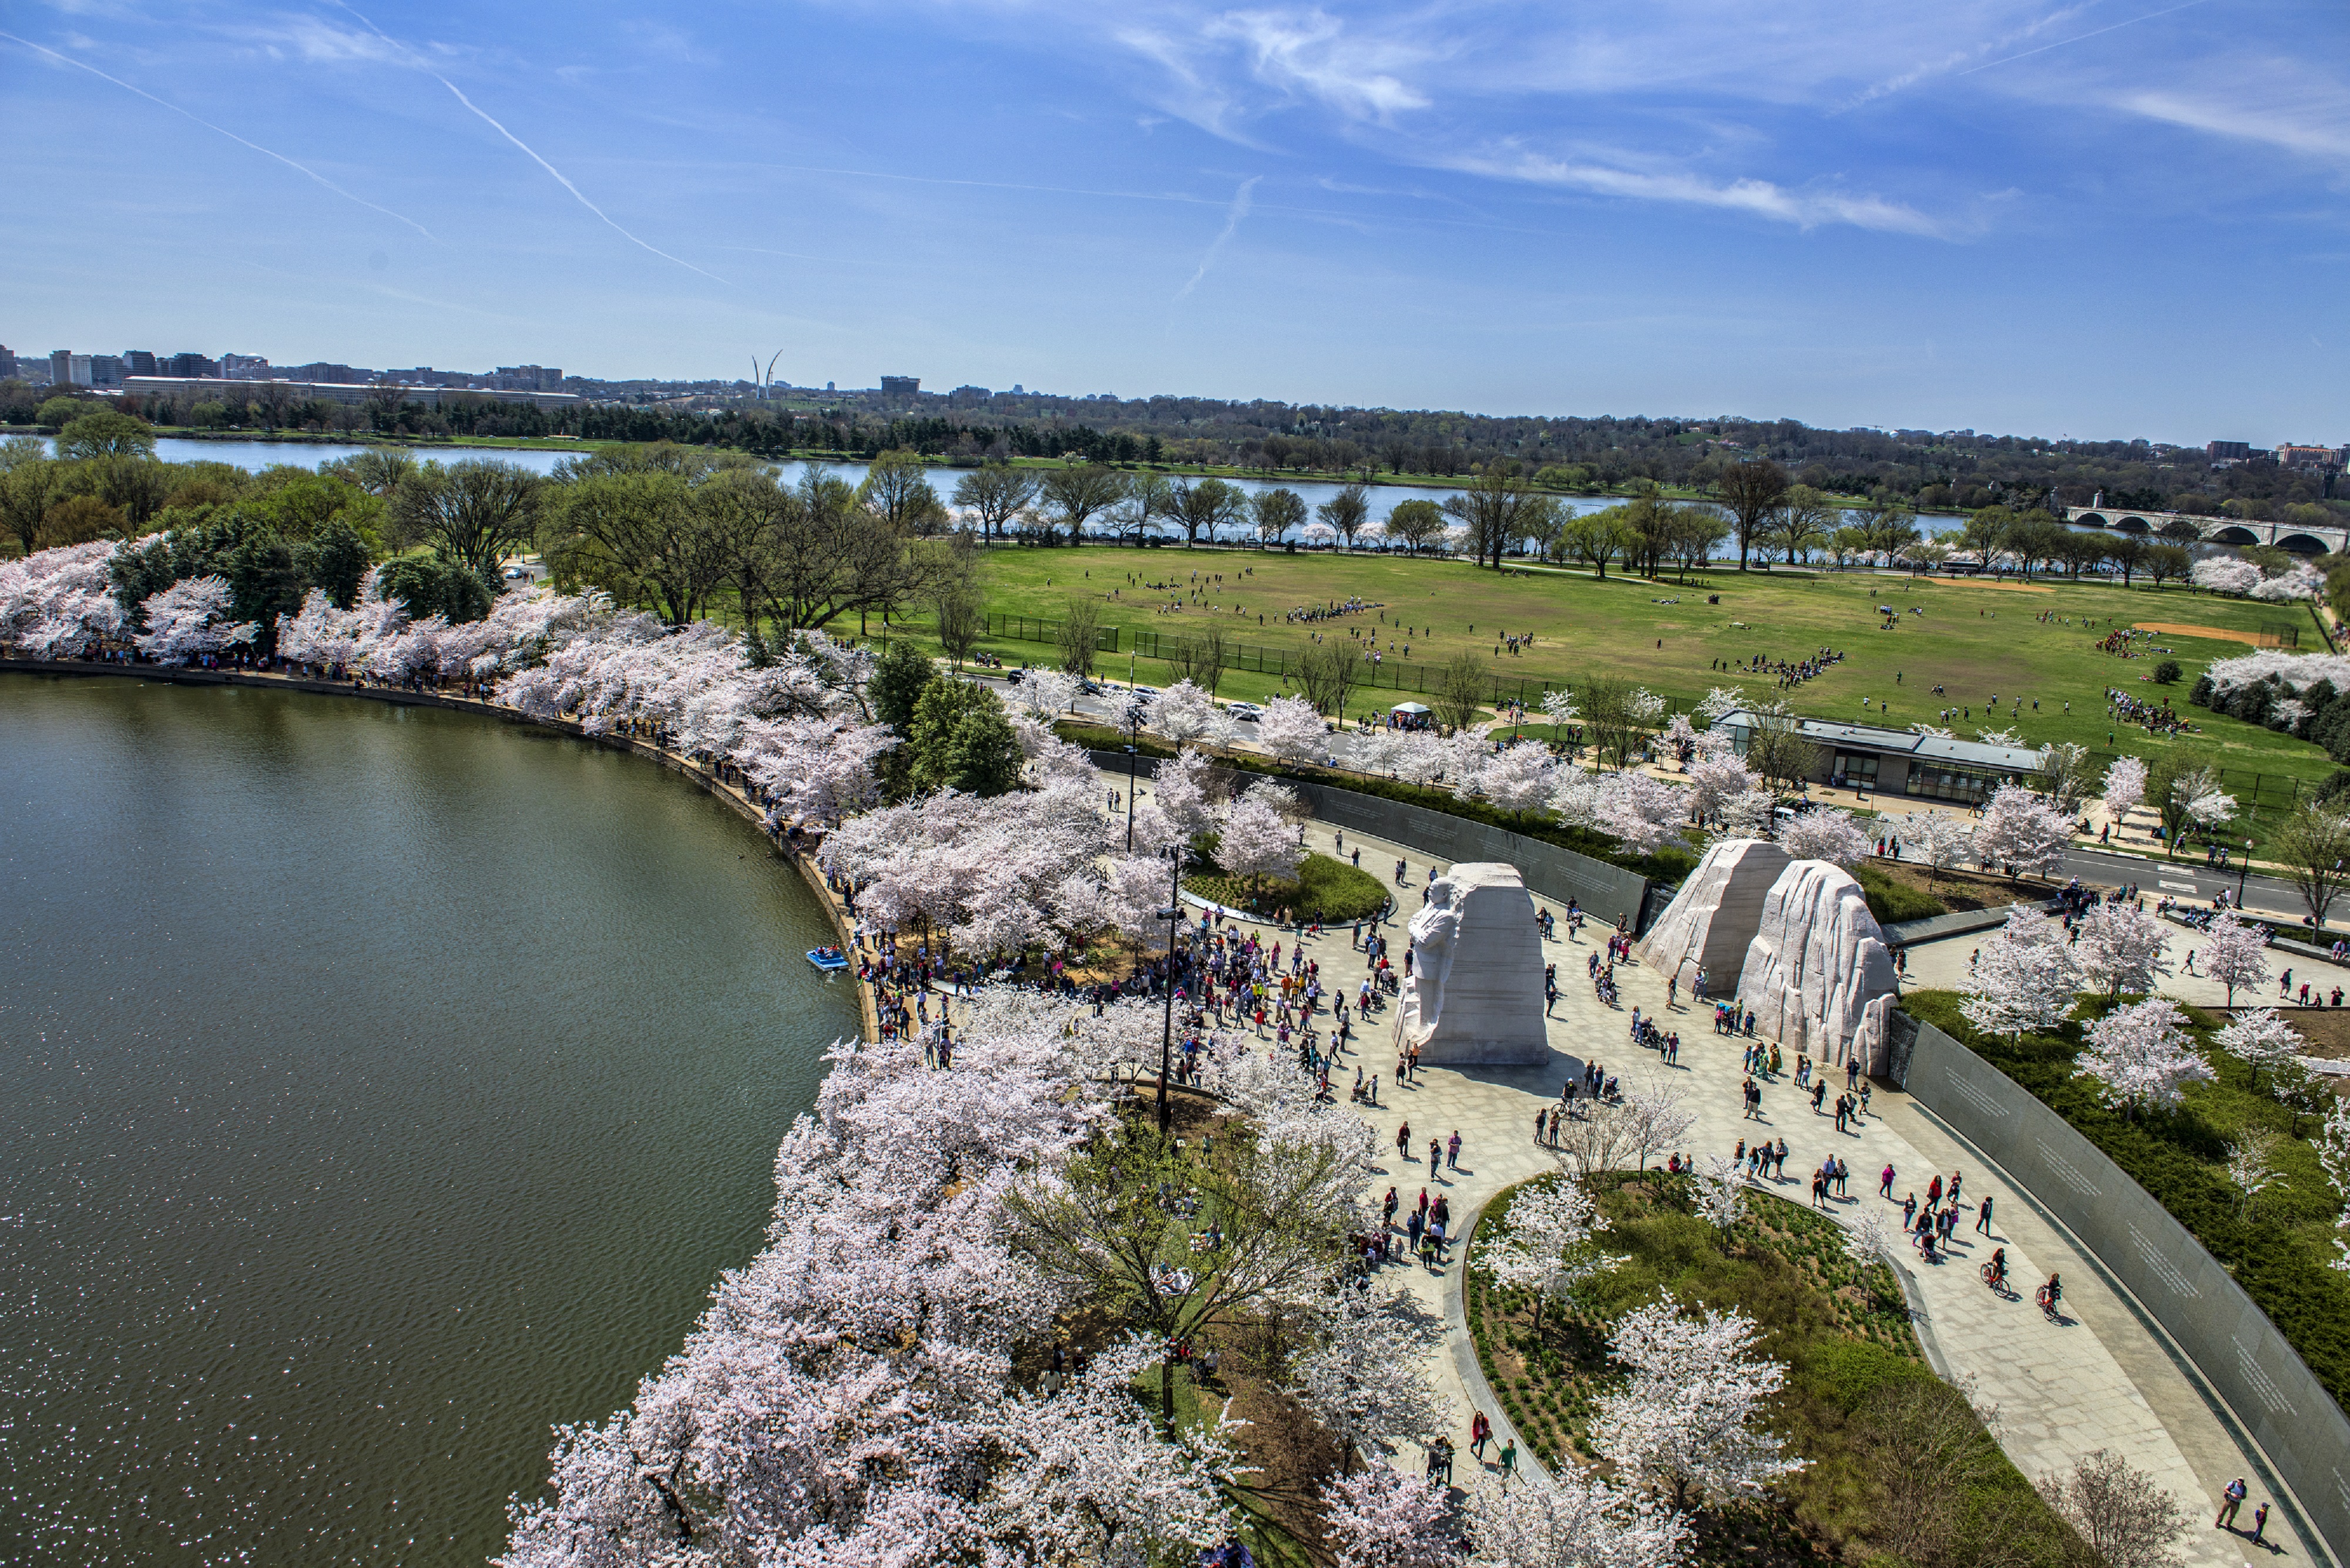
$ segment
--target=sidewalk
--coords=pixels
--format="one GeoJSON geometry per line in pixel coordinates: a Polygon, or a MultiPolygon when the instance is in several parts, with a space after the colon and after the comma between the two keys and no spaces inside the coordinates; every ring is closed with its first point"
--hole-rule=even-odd
{"type": "MultiPolygon", "coordinates": [[[[1831,1150],[1849,1164],[1851,1197],[1835,1206],[1846,1217],[1873,1205],[1896,1227],[1900,1196],[1923,1190],[1934,1174],[1964,1170],[1970,1208],[1987,1193],[1995,1198],[1994,1236],[1980,1241],[1966,1221],[1949,1262],[1927,1268],[1904,1246],[1897,1262],[1918,1311],[1918,1329],[1939,1369],[2000,1410],[1996,1437],[2026,1476],[2064,1469],[2095,1448],[2114,1449],[2178,1497],[2190,1524],[2183,1552],[2196,1568],[2232,1568],[2250,1561],[2241,1541],[2207,1526],[2225,1483],[2252,1469],[2196,1390],[2085,1260],[1906,1096],[1879,1085],[1872,1116],[1844,1136],[1783,1075],[1765,1086],[1762,1123],[1742,1118],[1739,1043],[1712,1035],[1710,1008],[1666,1007],[1663,977],[1636,963],[1617,967],[1621,1009],[1601,1005],[1585,977],[1586,955],[1607,932],[1595,926],[1585,941],[1569,941],[1562,918],[1558,937],[1543,941],[1544,961],[1557,963],[1562,992],[1548,1027],[1552,1059],[1541,1068],[1424,1068],[1418,1084],[1395,1086],[1387,1015],[1367,1025],[1352,1063],[1380,1077],[1380,1108],[1357,1107],[1380,1133],[1373,1201],[1393,1185],[1408,1208],[1422,1188],[1451,1198],[1457,1228],[1503,1188],[1562,1167],[1533,1140],[1533,1118],[1592,1057],[1630,1086],[1661,1075],[1700,1117],[1680,1152],[1728,1154],[1739,1137],[1785,1137],[1791,1147],[1782,1194],[1806,1200],[1809,1171],[1831,1150]],[[1435,1172],[1395,1158],[1395,1132],[1408,1120],[1416,1149],[1460,1132],[1461,1169],[1435,1172]],[[1682,1034],[1679,1066],[1670,1069],[1628,1044],[1631,1008],[1682,1034]],[[1993,1297],[1976,1274],[1991,1244],[2006,1246],[2020,1299],[1993,1297]],[[2064,1277],[2066,1319],[2052,1324],[2032,1303],[2030,1288],[2054,1271],[2064,1277]],[[1877,1175],[1888,1161],[1897,1168],[1892,1204],[1877,1196],[1877,1175]]],[[[1349,835],[1344,842],[1388,881],[1397,858],[1409,867],[1398,898],[1400,919],[1416,911],[1434,863],[1406,846],[1349,835]]],[[[1328,987],[1355,988],[1367,968],[1346,927],[1305,940],[1328,987]]],[[[1453,1410],[1461,1477],[1476,1462],[1466,1442],[1472,1399],[1451,1345],[1431,1366],[1453,1410]]],[[[1440,1317],[1460,1252],[1443,1275],[1401,1262],[1386,1270],[1440,1317]]],[[[1309,826],[1310,848],[1335,851],[1330,828],[1309,826]]]]}

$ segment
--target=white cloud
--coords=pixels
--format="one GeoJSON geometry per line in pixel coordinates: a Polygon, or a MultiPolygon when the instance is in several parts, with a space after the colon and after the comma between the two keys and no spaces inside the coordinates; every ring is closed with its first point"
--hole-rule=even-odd
{"type": "Polygon", "coordinates": [[[1807,229],[1824,225],[1843,225],[1938,238],[1947,234],[1946,225],[1916,209],[1879,197],[1816,187],[1791,188],[1761,179],[1712,180],[1680,169],[1635,169],[1583,159],[1562,159],[1515,150],[1444,160],[1444,166],[1487,176],[1577,190],[1598,195],[1731,210],[1807,229]]]}
{"type": "Polygon", "coordinates": [[[1241,44],[1259,81],[1285,91],[1304,93],[1353,118],[1388,121],[1398,112],[1426,108],[1431,102],[1425,93],[1405,82],[1397,73],[1427,57],[1429,51],[1418,45],[1347,36],[1344,24],[1318,9],[1308,11],[1236,11],[1211,19],[1201,31],[1204,39],[1241,44]]]}
{"type": "Polygon", "coordinates": [[[2217,95],[2159,89],[2124,90],[2108,99],[2112,106],[2142,117],[2222,137],[2261,143],[2326,161],[2350,164],[2350,106],[2340,90],[2278,93],[2272,78],[2269,90],[2256,95],[2231,92],[2217,95]]]}
{"type": "Polygon", "coordinates": [[[1262,176],[1253,176],[1241,182],[1227,210],[1226,220],[1222,229],[1203,254],[1193,274],[1177,292],[1174,297],[1179,300],[1190,295],[1209,272],[1250,211],[1253,193],[1262,176]]]}

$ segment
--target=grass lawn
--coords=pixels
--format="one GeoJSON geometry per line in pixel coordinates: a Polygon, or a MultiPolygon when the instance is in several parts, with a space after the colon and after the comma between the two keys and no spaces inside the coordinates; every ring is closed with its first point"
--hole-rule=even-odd
{"type": "Polygon", "coordinates": [[[1252,888],[1243,879],[1219,873],[1185,878],[1186,889],[1218,903],[1260,914],[1274,914],[1286,909],[1294,917],[1336,924],[1360,919],[1386,906],[1389,892],[1376,876],[1328,856],[1314,854],[1305,857],[1295,880],[1261,882],[1252,888]]]}
{"type": "MultiPolygon", "coordinates": [[[[2060,740],[2147,757],[2178,745],[2216,753],[2242,798],[2258,774],[2276,792],[2285,779],[2324,780],[2334,766],[2316,745],[2187,705],[2186,694],[2205,665],[2249,650],[2247,641],[2168,633],[2156,639],[2184,669],[2177,686],[2153,685],[2154,658],[2125,659],[2093,649],[2106,630],[2141,623],[2205,628],[2249,639],[2272,624],[2294,625],[2305,649],[2323,649],[2307,608],[2212,597],[2172,583],[2160,590],[2052,580],[2022,587],[1859,574],[1742,573],[1713,566],[1683,584],[1546,568],[1496,574],[1458,561],[1374,556],[1093,545],[1061,549],[993,547],[982,556],[982,588],[990,612],[1057,619],[1076,593],[1100,597],[1104,625],[1132,631],[1190,635],[1215,624],[1242,646],[1299,654],[1315,634],[1376,636],[1395,659],[1432,671],[1462,649],[1492,656],[1499,633],[1534,633],[1524,653],[1492,659],[1498,678],[1523,680],[1530,698],[1592,672],[1629,677],[1688,708],[1717,684],[1767,697],[1772,680],[1720,671],[1714,662],[1757,655],[1793,660],[1832,647],[1846,659],[1791,695],[1801,712],[1856,720],[1903,728],[1951,706],[1972,711],[1949,723],[1963,738],[1979,727],[2016,729],[2032,746],[2060,740]],[[2163,740],[2106,723],[2103,691],[2109,686],[2187,711],[2204,734],[2163,740]],[[1310,627],[1284,621],[1291,607],[1360,597],[1378,608],[1310,627]],[[1899,608],[1898,630],[1880,631],[1879,603],[1899,608]],[[1167,612],[1197,585],[1207,602],[1167,612]],[[2000,696],[1999,717],[1986,720],[1986,703],[2000,696]]],[[[1103,653],[1097,673],[1163,686],[1170,678],[1162,662],[1103,653]]],[[[1243,669],[1227,672],[1219,694],[1261,700],[1284,690],[1281,676],[1243,669]]],[[[993,638],[983,646],[1014,664],[1055,661],[1050,643],[993,638]]],[[[1366,688],[1357,703],[1386,707],[1399,692],[1366,688]]]]}
{"type": "Polygon", "coordinates": [[[1786,1388],[1772,1402],[1767,1423],[1812,1465],[1754,1503],[1708,1507],[1696,1518],[1698,1562],[1787,1564],[1895,1555],[1911,1562],[1976,1561],[1974,1546],[1996,1541],[2020,1563],[2056,1560],[2063,1530],[1997,1447],[1960,1392],[1937,1379],[1924,1363],[1896,1278],[1882,1262],[1863,1267],[1844,1254],[1842,1227],[1809,1209],[1758,1191],[1726,1244],[1690,1210],[1690,1179],[1648,1171],[1604,1173],[1595,1179],[1601,1206],[1614,1226],[1598,1239],[1619,1263],[1585,1284],[1573,1309],[1549,1308],[1536,1330],[1529,1293],[1500,1288],[1477,1268],[1474,1247],[1507,1223],[1507,1193],[1482,1219],[1468,1262],[1466,1310],[1481,1366],[1517,1430],[1546,1463],[1604,1467],[1584,1445],[1595,1403],[1622,1378],[1606,1354],[1607,1324],[1662,1293],[1690,1307],[1741,1308],[1762,1326],[1759,1349],[1789,1367],[1786,1388]]]}
{"type": "Polygon", "coordinates": [[[2196,1038],[2217,1075],[2213,1081],[2189,1085],[2178,1110],[2128,1118],[2099,1103],[2072,1066],[2086,1024],[2108,1005],[2100,998],[2083,1002],[2074,1018],[2053,1033],[2008,1041],[1981,1035],[1960,1016],[1957,993],[1927,991],[1905,996],[1904,1010],[1948,1032],[2054,1110],[2160,1201],[2226,1267],[2304,1359],[2336,1400],[2350,1406],[2350,1276],[2334,1270],[2333,1220],[2339,1207],[2309,1141],[2330,1098],[2321,1090],[2300,1115],[2276,1098],[2272,1077],[2255,1093],[2243,1064],[2210,1045],[2210,1034],[2226,1020],[2222,1014],[2186,1008],[2196,1038]],[[2224,1173],[2226,1145],[2256,1127],[2282,1135],[2274,1160],[2282,1180],[2260,1193],[2248,1219],[2224,1173]]]}

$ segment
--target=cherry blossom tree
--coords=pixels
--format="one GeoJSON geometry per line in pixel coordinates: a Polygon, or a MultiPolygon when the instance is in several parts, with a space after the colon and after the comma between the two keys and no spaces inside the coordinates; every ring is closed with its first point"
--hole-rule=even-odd
{"type": "Polygon", "coordinates": [[[1211,695],[1187,678],[1175,682],[1154,701],[1149,711],[1149,727],[1179,745],[1205,738],[1219,742],[1229,739],[1232,727],[1227,714],[1216,704],[1211,695]]]}
{"type": "Polygon", "coordinates": [[[38,551],[12,561],[0,561],[0,645],[36,659],[72,659],[89,653],[102,639],[119,636],[126,624],[122,609],[112,590],[109,566],[117,547],[111,541],[95,541],[38,551]]]}
{"type": "Polygon", "coordinates": [[[1749,1183],[1740,1162],[1721,1155],[1707,1155],[1702,1168],[1694,1174],[1695,1199],[1698,1214],[1713,1227],[1725,1247],[1737,1223],[1744,1217],[1749,1183]]]}
{"type": "Polygon", "coordinates": [[[1856,1212],[1846,1226],[1843,1248],[1846,1256],[1865,1268],[1885,1261],[1891,1253],[1892,1239],[1877,1210],[1872,1207],[1864,1207],[1856,1212]]]}
{"type": "Polygon", "coordinates": [[[1594,1235],[1610,1228],[1582,1180],[1563,1175],[1520,1186],[1511,1196],[1504,1230],[1497,1236],[1481,1239],[1477,1261],[1503,1287],[1532,1289],[1536,1298],[1535,1329],[1545,1303],[1565,1300],[1578,1283],[1614,1266],[1616,1261],[1591,1245],[1594,1235]]]}
{"type": "Polygon", "coordinates": [[[1730,803],[1741,796],[1760,790],[1760,784],[1742,758],[1724,751],[1711,754],[1701,754],[1690,763],[1688,774],[1691,789],[1691,809],[1700,819],[1718,820],[1730,803]]]}
{"type": "MultiPolygon", "coordinates": [[[[1474,794],[1503,809],[1516,811],[1539,809],[1552,793],[1555,759],[1547,747],[1535,741],[1520,741],[1505,746],[1500,753],[1484,754],[1474,778],[1474,794]]],[[[1455,793],[1468,798],[1463,785],[1456,785],[1455,793]]]]}
{"type": "Polygon", "coordinates": [[[1722,834],[1726,836],[1759,838],[1769,836],[1775,820],[1776,796],[1765,789],[1756,788],[1731,797],[1723,802],[1714,815],[1722,834]]]}
{"type": "Polygon", "coordinates": [[[1431,1441],[1449,1425],[1449,1413],[1426,1369],[1426,1362],[1443,1337],[1442,1324],[1403,1288],[1376,1296],[1367,1288],[1346,1285],[1320,1298],[1306,1315],[1314,1343],[1295,1362],[1286,1393],[1339,1442],[1343,1468],[1351,1468],[1353,1453],[1388,1449],[1397,1440],[1431,1441]]]}
{"type": "Polygon", "coordinates": [[[1591,1427],[1592,1447],[1626,1475],[1652,1477],[1670,1486],[1676,1508],[1685,1507],[1691,1495],[1722,1501],[1757,1493],[1771,1481],[1805,1468],[1806,1461],[1787,1455],[1782,1438],[1757,1425],[1765,1401],[1785,1385],[1785,1366],[1752,1350],[1762,1331],[1755,1320],[1738,1310],[1685,1312],[1669,1299],[1660,1299],[1619,1318],[1610,1336],[1611,1355],[1633,1369],[1627,1386],[1599,1400],[1591,1427]]]}
{"type": "Polygon", "coordinates": [[[2262,1008],[2237,1016],[2215,1033],[2214,1044],[2225,1053],[2245,1063],[2250,1070],[2250,1087],[2257,1093],[2261,1073],[2265,1069],[2273,1073],[2295,1062],[2303,1052],[2304,1041],[2271,1009],[2262,1008]]]}
{"type": "Polygon", "coordinates": [[[1653,1068],[1646,1081],[1625,1092],[1619,1108],[1625,1123],[1626,1138],[1640,1169],[1645,1169],[1649,1159],[1673,1147],[1697,1124],[1698,1116],[1673,1075],[1653,1068]]]}
{"type": "Polygon", "coordinates": [[[2085,981],[2116,998],[2123,992],[2144,992],[2153,990],[2156,977],[2172,972],[2163,955],[2168,932],[2163,921],[2131,904],[2112,902],[2096,905],[2078,920],[2073,947],[2085,981]]]}
{"type": "Polygon", "coordinates": [[[1049,721],[1069,711],[1076,700],[1078,690],[1077,678],[1062,670],[1044,668],[1032,668],[1023,672],[1021,680],[1012,688],[1018,707],[1049,721]]]}
{"type": "Polygon", "coordinates": [[[1412,1479],[1387,1468],[1376,1466],[1330,1479],[1321,1489],[1326,1529],[1339,1568],[1453,1568],[1461,1562],[1461,1547],[1445,1489],[1431,1480],[1412,1479]]]}
{"type": "Polygon", "coordinates": [[[1659,738],[1659,744],[1670,753],[1685,769],[1697,750],[1699,732],[1687,713],[1675,713],[1659,738]]]}
{"type": "Polygon", "coordinates": [[[1303,856],[1295,830],[1263,794],[1253,789],[1235,799],[1222,815],[1216,856],[1218,865],[1227,873],[1255,884],[1268,878],[1283,882],[1294,877],[1303,856]]]}
{"type": "Polygon", "coordinates": [[[2338,1199],[2345,1205],[2334,1220],[2336,1256],[2328,1266],[2350,1273],[2350,1103],[2335,1098],[2314,1144],[2322,1167],[2338,1199]]]}
{"type": "Polygon", "coordinates": [[[2282,1140],[2272,1129],[2249,1127],[2239,1139],[2223,1145],[2226,1158],[2223,1169],[2228,1181],[2239,1191],[2240,1219],[2250,1221],[2257,1195],[2282,1179],[2274,1160],[2282,1140]]]}
{"type": "Polygon", "coordinates": [[[1552,726],[1554,743],[1559,740],[1558,731],[1579,715],[1580,710],[1571,691],[1545,691],[1540,701],[1540,708],[1552,726]]]}
{"type": "Polygon", "coordinates": [[[1970,974],[1961,987],[1960,1012],[1971,1025],[1993,1035],[2012,1036],[2055,1026],[2073,1010],[2079,984],[2079,969],[2061,925],[2033,908],[2012,907],[2003,926],[1981,947],[1970,974]]]}
{"type": "Polygon", "coordinates": [[[1699,702],[1695,711],[1708,722],[1709,726],[1717,724],[1730,714],[1742,710],[1748,703],[1742,688],[1710,688],[1707,696],[1699,702]]]}
{"type": "Polygon", "coordinates": [[[2132,1116],[2146,1109],[2170,1109],[2181,1102],[2186,1084],[2210,1080],[2214,1075],[2184,1030],[2185,1016],[2170,998],[2157,996],[2114,1009],[2087,1027],[2085,1049],[2074,1059],[2075,1073],[2095,1082],[2099,1099],[2122,1107],[2132,1116]]]}
{"type": "Polygon", "coordinates": [[[1464,1521],[1472,1548],[1470,1568],[1670,1568],[1686,1559],[1692,1535],[1683,1513],[1665,1508],[1645,1491],[1621,1489],[1592,1474],[1569,1474],[1550,1484],[1482,1485],[1470,1497],[1464,1521]]]}
{"type": "Polygon", "coordinates": [[[158,663],[186,664],[200,657],[252,641],[260,628],[255,622],[232,623],[233,590],[225,578],[217,575],[182,579],[140,601],[140,615],[147,629],[135,639],[141,652],[158,663]]]}
{"type": "Polygon", "coordinates": [[[1267,751],[1279,759],[1293,763],[1321,763],[1330,754],[1325,720],[1304,697],[1285,696],[1274,700],[1264,706],[1258,724],[1259,739],[1267,751]]]}
{"type": "Polygon", "coordinates": [[[2070,837],[2072,826],[2045,798],[2020,786],[2003,784],[1994,791],[1973,834],[1973,851],[1987,863],[2006,864],[2017,874],[2051,874],[2060,867],[2070,837]]]}
{"type": "Polygon", "coordinates": [[[2147,767],[2144,761],[2136,757],[2126,756],[2117,759],[2107,770],[2103,782],[2101,800],[2104,809],[2118,833],[2131,811],[2144,802],[2147,779],[2147,767]]]}
{"type": "Polygon", "coordinates": [[[1826,861],[1848,870],[1866,860],[1874,850],[1874,841],[1856,826],[1850,811],[1825,808],[1797,814],[1781,828],[1778,840],[1793,858],[1826,861]]]}
{"type": "Polygon", "coordinates": [[[1972,845],[1974,830],[1970,825],[1941,812],[1925,812],[1902,818],[1898,831],[1899,846],[1929,868],[1929,883],[1967,856],[1972,845]]]}
{"type": "Polygon", "coordinates": [[[1451,753],[1440,739],[1429,732],[1409,732],[1405,733],[1396,755],[1393,771],[1403,782],[1426,784],[1444,774],[1452,762],[1451,753]]]}
{"type": "Polygon", "coordinates": [[[2271,978],[2265,961],[2267,935],[2263,929],[2242,922],[2231,909],[2217,915],[2202,933],[2200,951],[2204,974],[2226,987],[2227,1004],[2231,1010],[2234,989],[2259,987],[2271,978]]]}

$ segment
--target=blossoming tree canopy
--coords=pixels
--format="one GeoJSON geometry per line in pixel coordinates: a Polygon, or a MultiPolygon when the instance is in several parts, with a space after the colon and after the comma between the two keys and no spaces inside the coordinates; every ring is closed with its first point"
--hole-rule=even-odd
{"type": "Polygon", "coordinates": [[[2020,905],[2012,909],[2004,925],[1980,949],[1972,971],[1961,988],[1960,1012],[1971,1025],[1993,1035],[2012,1036],[2060,1023],[2074,1005],[2080,979],[2078,965],[2062,927],[2037,909],[2020,905]]]}
{"type": "Polygon", "coordinates": [[[2212,1070],[2184,1031],[2185,1016],[2171,999],[2157,996],[2116,1008],[2090,1025],[2086,1032],[2087,1046],[2075,1060],[2076,1073],[2095,1082],[2100,1098],[2135,1113],[2147,1109],[2167,1110],[2179,1104],[2187,1084],[2212,1079],[2212,1070]]]}

